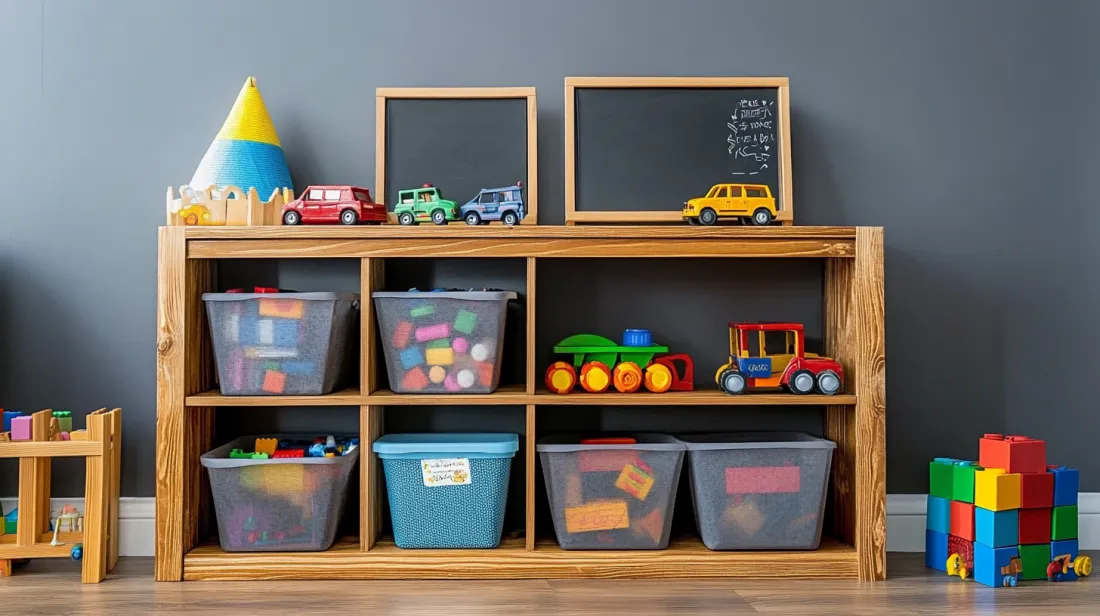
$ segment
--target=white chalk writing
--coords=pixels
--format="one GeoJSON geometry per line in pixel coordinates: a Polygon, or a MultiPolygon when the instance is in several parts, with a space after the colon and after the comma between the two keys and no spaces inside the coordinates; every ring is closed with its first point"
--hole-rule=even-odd
{"type": "Polygon", "coordinates": [[[775,154],[773,148],[777,143],[777,127],[775,117],[775,101],[743,98],[737,104],[726,125],[730,132],[727,137],[728,153],[734,160],[732,175],[757,175],[763,170],[769,168],[768,164],[775,154]]]}

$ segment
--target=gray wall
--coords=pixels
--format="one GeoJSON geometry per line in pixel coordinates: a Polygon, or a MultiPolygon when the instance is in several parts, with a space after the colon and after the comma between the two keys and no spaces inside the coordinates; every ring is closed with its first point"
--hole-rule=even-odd
{"type": "MultiPolygon", "coordinates": [[[[889,383],[888,492],[924,492],[926,460],[937,455],[972,457],[982,431],[1021,433],[1047,438],[1052,459],[1084,468],[1083,490],[1100,490],[1100,465],[1089,454],[1097,433],[1093,353],[1100,334],[1093,317],[1099,294],[1091,276],[1100,250],[1089,238],[1098,221],[1093,190],[1100,122],[1096,117],[1099,7],[1089,1],[757,1],[561,0],[523,3],[503,0],[425,1],[72,1],[0,0],[0,212],[0,406],[17,407],[126,408],[123,494],[144,497],[154,493],[156,226],[164,222],[164,187],[187,182],[246,76],[256,75],[283,142],[296,183],[374,183],[374,87],[536,85],[539,95],[540,221],[563,222],[562,79],[568,75],[787,75],[792,83],[794,183],[799,224],[886,226],[889,383]],[[439,36],[411,39],[412,28],[439,36]]],[[[2,495],[15,493],[8,467],[0,467],[2,495]]],[[[80,492],[75,477],[54,489],[60,497],[80,492]]]]}

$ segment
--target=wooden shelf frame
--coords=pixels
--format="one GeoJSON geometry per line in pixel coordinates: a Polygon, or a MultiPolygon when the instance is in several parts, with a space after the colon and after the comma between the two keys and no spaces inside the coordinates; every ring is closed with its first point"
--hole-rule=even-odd
{"type": "Polygon", "coordinates": [[[882,229],[873,227],[772,227],[768,228],[566,227],[403,228],[355,227],[160,228],[159,237],[158,304],[157,541],[155,572],[157,581],[204,579],[300,579],[596,577],[836,577],[866,580],[885,579],[885,369],[882,229]],[[565,551],[535,539],[535,430],[537,414],[564,405],[619,405],[786,406],[811,404],[824,407],[826,436],[837,443],[830,486],[833,525],[819,550],[808,552],[711,552],[695,540],[676,542],[666,551],[618,552],[565,551]],[[317,397],[223,397],[217,392],[201,294],[215,290],[214,259],[255,258],[360,258],[361,294],[384,289],[385,258],[509,257],[526,259],[526,384],[506,386],[492,394],[467,396],[399,395],[377,387],[382,363],[371,301],[362,302],[359,387],[317,397]],[[534,342],[538,260],[566,257],[595,258],[821,258],[824,265],[825,350],[846,367],[846,391],[834,397],[771,394],[731,397],[712,390],[663,394],[554,395],[539,388],[534,342]],[[360,536],[321,553],[227,553],[205,542],[211,529],[209,486],[197,458],[212,447],[214,410],[220,406],[358,406],[364,455],[360,458],[360,536]],[[369,447],[384,431],[384,407],[410,404],[523,406],[525,411],[525,533],[494,550],[401,551],[382,537],[381,464],[369,447]]]}

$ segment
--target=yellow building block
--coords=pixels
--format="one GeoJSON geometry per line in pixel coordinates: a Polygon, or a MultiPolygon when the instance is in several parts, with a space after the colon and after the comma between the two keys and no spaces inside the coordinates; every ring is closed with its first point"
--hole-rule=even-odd
{"type": "Polygon", "coordinates": [[[976,471],[975,476],[975,505],[988,510],[997,511],[1016,509],[1021,507],[1021,476],[1017,474],[1010,474],[1001,469],[985,469],[976,471]]]}

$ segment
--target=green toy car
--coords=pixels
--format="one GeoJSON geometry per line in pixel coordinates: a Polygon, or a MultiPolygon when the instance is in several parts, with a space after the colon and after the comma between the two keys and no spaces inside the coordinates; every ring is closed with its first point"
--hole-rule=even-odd
{"type": "Polygon", "coordinates": [[[445,225],[451,221],[459,220],[459,210],[457,202],[444,199],[438,189],[429,184],[425,184],[422,188],[403,190],[398,192],[398,202],[394,210],[400,225],[416,225],[423,221],[430,221],[437,225],[445,225]]]}

